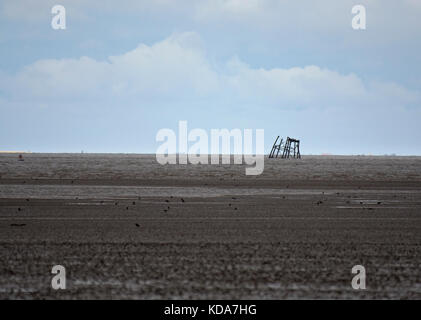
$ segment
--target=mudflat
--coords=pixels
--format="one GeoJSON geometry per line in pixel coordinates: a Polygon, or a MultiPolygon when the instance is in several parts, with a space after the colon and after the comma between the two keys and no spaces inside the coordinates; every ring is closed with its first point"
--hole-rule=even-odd
{"type": "Polygon", "coordinates": [[[246,176],[244,165],[159,165],[153,155],[70,154],[24,154],[21,162],[15,154],[0,154],[0,299],[76,298],[153,299],[231,299],[340,298],[363,299],[368,298],[421,299],[421,157],[305,156],[301,159],[265,159],[264,173],[258,176],[246,176]],[[51,289],[52,267],[59,264],[66,268],[67,287],[64,291],[51,289]],[[366,290],[354,290],[351,285],[353,265],[364,265],[368,284],[366,290]]]}

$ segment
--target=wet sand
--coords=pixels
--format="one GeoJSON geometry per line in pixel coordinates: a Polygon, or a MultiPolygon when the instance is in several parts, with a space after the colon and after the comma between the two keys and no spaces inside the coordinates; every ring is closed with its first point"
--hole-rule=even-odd
{"type": "Polygon", "coordinates": [[[245,176],[245,166],[178,165],[160,166],[152,155],[50,154],[24,154],[24,161],[18,161],[17,154],[0,154],[0,299],[20,298],[24,299],[55,298],[173,299],[180,298],[205,299],[281,299],[287,298],[421,299],[421,157],[347,157],[305,156],[300,160],[265,159],[265,172],[259,176],[245,176]],[[67,290],[51,290],[51,267],[57,264],[65,266],[67,273],[67,290]],[[367,289],[358,291],[351,288],[351,268],[358,264],[365,266],[367,273],[367,289]]]}

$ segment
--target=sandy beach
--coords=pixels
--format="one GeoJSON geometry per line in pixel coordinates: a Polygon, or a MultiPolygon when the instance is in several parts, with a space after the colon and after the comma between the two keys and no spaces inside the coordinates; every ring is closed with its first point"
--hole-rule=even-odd
{"type": "Polygon", "coordinates": [[[305,156],[301,159],[265,159],[264,173],[258,176],[245,176],[243,165],[159,165],[153,155],[67,154],[34,154],[24,154],[24,161],[19,161],[16,154],[0,154],[0,299],[96,299],[101,298],[124,299],[300,299],[304,298],[353,299],[421,299],[421,157],[327,156],[305,156]],[[55,291],[51,287],[51,267],[58,264],[65,266],[67,275],[67,289],[55,291]],[[367,273],[367,290],[354,290],[351,286],[353,265],[364,265],[367,273]]]}

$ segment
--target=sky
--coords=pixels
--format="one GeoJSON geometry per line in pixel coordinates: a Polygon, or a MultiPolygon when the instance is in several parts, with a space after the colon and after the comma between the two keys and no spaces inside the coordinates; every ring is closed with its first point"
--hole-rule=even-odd
{"type": "Polygon", "coordinates": [[[160,144],[154,139],[161,128],[178,129],[178,121],[187,120],[189,128],[265,129],[265,149],[268,153],[277,135],[301,139],[301,154],[374,154],[421,155],[421,0],[322,0],[318,1],[288,0],[118,0],[0,0],[0,150],[20,150],[36,152],[89,152],[154,153],[160,144]],[[366,30],[354,30],[351,25],[353,16],[352,7],[358,3],[366,7],[366,30]],[[66,10],[66,30],[56,30],[51,27],[53,5],[63,5],[66,10]]]}

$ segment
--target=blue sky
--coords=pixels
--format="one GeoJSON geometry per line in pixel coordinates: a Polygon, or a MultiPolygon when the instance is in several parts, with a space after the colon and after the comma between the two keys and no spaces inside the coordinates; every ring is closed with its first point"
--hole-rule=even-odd
{"type": "Polygon", "coordinates": [[[1,0],[0,8],[0,150],[29,150],[35,152],[118,152],[153,153],[159,147],[154,137],[160,128],[177,128],[178,120],[187,120],[190,128],[265,129],[265,147],[268,151],[276,135],[298,137],[302,142],[302,152],[306,154],[421,154],[421,51],[421,0],[324,1],[214,0],[193,1],[179,0],[136,1],[28,0],[1,0]],[[363,3],[367,11],[367,30],[351,29],[352,6],[363,3]],[[52,30],[51,25],[51,8],[58,3],[66,8],[66,30],[52,30]]]}

